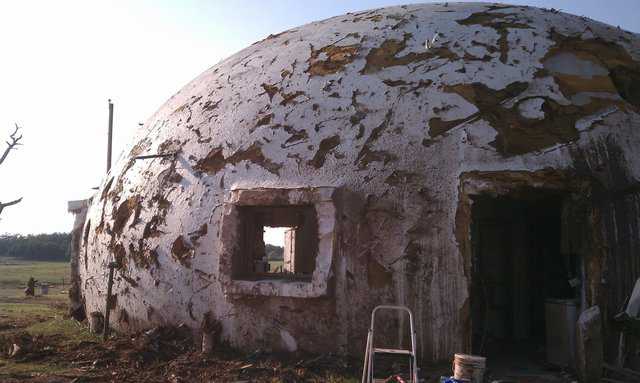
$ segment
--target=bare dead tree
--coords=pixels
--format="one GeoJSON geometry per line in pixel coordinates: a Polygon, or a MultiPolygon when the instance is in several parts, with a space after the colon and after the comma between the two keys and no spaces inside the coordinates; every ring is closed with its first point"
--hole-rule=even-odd
{"type": "MultiPolygon", "coordinates": [[[[15,124],[15,129],[6,142],[7,146],[2,154],[0,158],[0,165],[2,165],[5,160],[8,156],[11,151],[16,149],[23,144],[19,143],[23,136],[19,134],[21,127],[17,124],[15,124]]],[[[0,216],[4,208],[10,206],[15,205],[22,201],[22,198],[20,198],[15,200],[4,203],[0,201],[0,216]]]]}

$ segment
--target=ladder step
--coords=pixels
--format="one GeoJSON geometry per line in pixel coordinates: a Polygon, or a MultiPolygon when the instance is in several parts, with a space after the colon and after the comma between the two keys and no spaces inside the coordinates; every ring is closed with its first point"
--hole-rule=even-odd
{"type": "Polygon", "coordinates": [[[397,349],[376,348],[373,348],[373,353],[397,354],[404,355],[413,356],[413,352],[411,350],[397,349]]]}

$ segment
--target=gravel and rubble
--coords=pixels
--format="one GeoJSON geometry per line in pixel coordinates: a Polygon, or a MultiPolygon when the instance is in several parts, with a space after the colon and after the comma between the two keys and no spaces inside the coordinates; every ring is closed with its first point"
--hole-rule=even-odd
{"type": "Polygon", "coordinates": [[[0,337],[0,350],[3,359],[16,364],[42,363],[56,367],[52,373],[14,373],[0,376],[1,382],[59,382],[63,383],[96,382],[299,382],[347,382],[356,379],[359,365],[356,361],[329,354],[325,355],[292,354],[288,355],[257,350],[249,354],[239,352],[225,345],[220,345],[210,353],[204,354],[196,346],[190,330],[184,326],[171,327],[158,327],[132,336],[116,335],[104,341],[69,343],[61,336],[33,336],[23,331],[0,337]]]}

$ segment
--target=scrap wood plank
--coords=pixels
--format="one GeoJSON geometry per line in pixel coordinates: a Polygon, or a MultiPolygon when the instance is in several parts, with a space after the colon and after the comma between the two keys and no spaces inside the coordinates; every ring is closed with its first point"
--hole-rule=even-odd
{"type": "Polygon", "coordinates": [[[605,364],[603,365],[605,369],[617,374],[632,378],[636,382],[640,382],[640,372],[636,371],[626,368],[621,368],[613,366],[609,364],[605,364]]]}
{"type": "Polygon", "coordinates": [[[633,290],[625,311],[631,318],[640,316],[640,277],[636,282],[634,286],[633,290]]]}

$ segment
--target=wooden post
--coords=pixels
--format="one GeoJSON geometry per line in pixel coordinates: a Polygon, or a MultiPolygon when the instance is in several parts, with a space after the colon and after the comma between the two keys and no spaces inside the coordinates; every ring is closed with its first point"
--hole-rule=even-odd
{"type": "Polygon", "coordinates": [[[107,156],[107,171],[108,173],[111,167],[112,151],[113,122],[113,104],[109,98],[108,103],[109,110],[108,131],[107,156]]]}
{"type": "Polygon", "coordinates": [[[107,290],[106,305],[105,313],[104,317],[103,340],[107,340],[109,333],[109,324],[110,308],[113,279],[114,270],[117,265],[114,261],[108,264],[109,269],[108,286],[107,290]]]}

